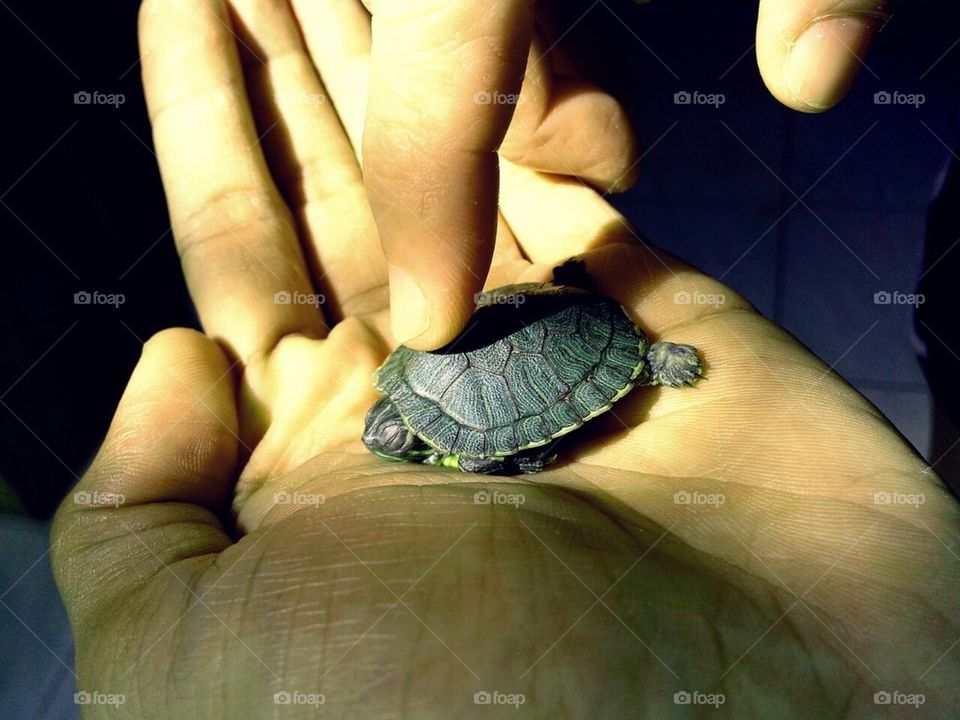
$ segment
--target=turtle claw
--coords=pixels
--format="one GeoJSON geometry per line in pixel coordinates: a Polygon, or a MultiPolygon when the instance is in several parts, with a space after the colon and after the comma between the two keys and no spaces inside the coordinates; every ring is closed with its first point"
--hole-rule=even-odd
{"type": "Polygon", "coordinates": [[[684,386],[693,386],[703,376],[703,368],[697,350],[691,346],[687,345],[663,342],[653,344],[648,350],[646,357],[649,368],[649,376],[648,385],[661,385],[676,388],[684,386]]]}

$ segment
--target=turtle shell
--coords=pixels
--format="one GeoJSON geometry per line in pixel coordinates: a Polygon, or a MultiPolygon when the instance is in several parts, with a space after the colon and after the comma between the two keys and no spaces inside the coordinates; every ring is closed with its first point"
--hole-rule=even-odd
{"type": "Polygon", "coordinates": [[[443,349],[427,353],[400,346],[376,373],[375,387],[389,396],[412,431],[440,452],[470,458],[505,456],[537,446],[577,429],[586,421],[610,409],[611,404],[631,390],[645,366],[646,338],[615,300],[599,295],[561,286],[514,285],[488,292],[464,332],[443,349]]]}

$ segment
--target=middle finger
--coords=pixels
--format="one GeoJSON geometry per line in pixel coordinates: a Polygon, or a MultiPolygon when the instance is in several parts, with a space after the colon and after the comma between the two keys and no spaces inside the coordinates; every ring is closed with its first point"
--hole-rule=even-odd
{"type": "Polygon", "coordinates": [[[378,240],[377,232],[363,186],[362,175],[341,122],[306,51],[297,24],[285,0],[231,0],[240,37],[261,57],[244,63],[249,93],[273,176],[296,218],[314,277],[325,293],[327,314],[334,323],[346,315],[376,311],[387,307],[386,268],[378,240]]]}

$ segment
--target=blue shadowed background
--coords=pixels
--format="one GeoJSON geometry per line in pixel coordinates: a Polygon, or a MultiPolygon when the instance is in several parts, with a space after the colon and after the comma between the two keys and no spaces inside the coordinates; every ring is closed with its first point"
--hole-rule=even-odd
{"type": "MultiPolygon", "coordinates": [[[[785,327],[869,398],[944,475],[959,464],[951,453],[957,414],[952,378],[960,368],[960,344],[953,350],[952,283],[957,276],[960,202],[957,177],[944,184],[960,133],[960,26],[949,3],[919,0],[901,5],[880,33],[848,98],[831,112],[812,117],[786,110],[769,95],[759,77],[753,52],[756,3],[662,0],[638,7],[625,0],[578,1],[567,40],[593,48],[589,71],[626,101],[645,148],[639,183],[611,201],[651,240],[739,290],[762,312],[785,327]],[[926,263],[924,257],[931,202],[945,188],[931,221],[926,263]],[[929,379],[917,354],[926,346],[929,379]],[[925,301],[916,315],[918,285],[925,301]]],[[[139,80],[135,5],[0,3],[0,56],[8,70],[3,89],[4,160],[0,166],[0,227],[4,240],[0,288],[3,349],[0,365],[0,624],[0,718],[79,717],[73,701],[72,642],[47,561],[47,519],[91,459],[146,337],[173,325],[197,326],[173,246],[139,80]],[[76,305],[74,295],[94,289],[126,297],[120,307],[76,305]],[[122,105],[86,105],[79,92],[122,94],[122,105]]]]}

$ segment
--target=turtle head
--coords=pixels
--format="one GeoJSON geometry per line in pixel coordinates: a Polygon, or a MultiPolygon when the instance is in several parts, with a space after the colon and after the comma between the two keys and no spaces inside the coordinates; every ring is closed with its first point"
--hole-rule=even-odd
{"type": "Polygon", "coordinates": [[[434,451],[409,430],[396,406],[388,396],[382,396],[367,413],[362,441],[367,448],[376,454],[385,457],[400,460],[416,461],[434,451]]]}

